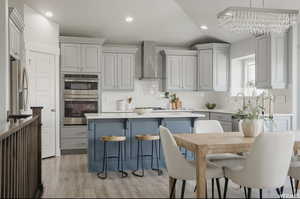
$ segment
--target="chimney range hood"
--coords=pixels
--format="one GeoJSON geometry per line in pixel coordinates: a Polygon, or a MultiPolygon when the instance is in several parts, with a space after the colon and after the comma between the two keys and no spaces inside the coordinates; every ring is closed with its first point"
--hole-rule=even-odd
{"type": "Polygon", "coordinates": [[[140,79],[151,79],[155,80],[156,79],[160,79],[160,77],[157,59],[156,46],[155,42],[151,41],[143,41],[142,44],[142,74],[140,79]]]}

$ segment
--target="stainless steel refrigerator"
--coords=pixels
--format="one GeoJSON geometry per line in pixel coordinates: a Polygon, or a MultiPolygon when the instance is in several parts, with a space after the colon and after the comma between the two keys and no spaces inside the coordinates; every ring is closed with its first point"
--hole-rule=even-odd
{"type": "Polygon", "coordinates": [[[21,112],[26,110],[28,105],[28,78],[26,70],[26,68],[22,68],[21,65],[20,60],[18,60],[11,58],[10,63],[10,114],[12,115],[16,115],[21,114],[21,112]]]}

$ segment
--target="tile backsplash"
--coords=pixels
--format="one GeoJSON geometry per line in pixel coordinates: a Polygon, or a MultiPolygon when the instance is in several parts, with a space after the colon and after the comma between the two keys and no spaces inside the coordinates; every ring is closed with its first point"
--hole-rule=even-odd
{"type": "MultiPolygon", "coordinates": [[[[132,96],[133,100],[134,107],[167,107],[168,101],[163,97],[165,92],[161,92],[160,89],[159,80],[135,80],[135,90],[130,92],[126,91],[102,91],[102,112],[117,111],[117,106],[116,104],[117,100],[126,99],[132,96]]],[[[217,109],[221,109],[235,111],[242,107],[242,98],[238,97],[230,96],[229,92],[190,92],[185,91],[181,92],[176,92],[177,96],[182,100],[184,108],[205,108],[205,103],[209,102],[217,104],[217,109]]],[[[292,92],[290,88],[282,90],[273,90],[271,91],[275,97],[274,108],[275,113],[292,113],[292,99],[291,94],[292,92]]]]}

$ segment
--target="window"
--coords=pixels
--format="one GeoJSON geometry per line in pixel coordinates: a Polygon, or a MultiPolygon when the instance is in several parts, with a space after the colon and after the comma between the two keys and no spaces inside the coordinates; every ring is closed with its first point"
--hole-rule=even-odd
{"type": "Polygon", "coordinates": [[[231,71],[231,96],[235,96],[242,93],[246,96],[260,95],[263,91],[264,90],[256,89],[255,86],[255,55],[252,55],[244,57],[235,59],[232,60],[231,71]]]}

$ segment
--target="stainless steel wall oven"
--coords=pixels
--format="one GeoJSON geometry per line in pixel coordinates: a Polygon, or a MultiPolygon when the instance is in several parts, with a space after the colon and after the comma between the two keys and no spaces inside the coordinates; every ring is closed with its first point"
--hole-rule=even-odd
{"type": "Polygon", "coordinates": [[[98,75],[85,75],[69,74],[65,74],[64,77],[64,125],[85,125],[86,121],[84,115],[86,113],[98,113],[98,85],[99,87],[98,75]]]}

